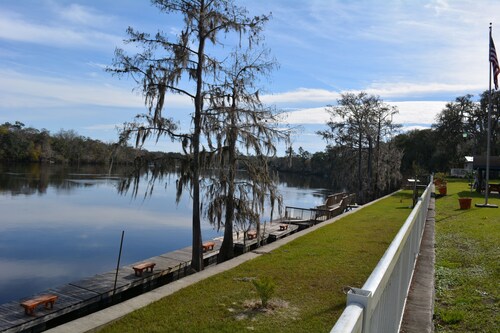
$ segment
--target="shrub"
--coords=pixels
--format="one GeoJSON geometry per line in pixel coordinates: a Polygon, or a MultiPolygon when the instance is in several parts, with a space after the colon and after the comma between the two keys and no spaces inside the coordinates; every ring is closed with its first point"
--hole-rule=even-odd
{"type": "Polygon", "coordinates": [[[262,306],[263,308],[267,308],[269,299],[271,298],[274,293],[275,288],[275,284],[273,280],[267,277],[264,277],[264,278],[256,280],[252,280],[252,282],[256,289],[258,293],[261,300],[262,306]]]}

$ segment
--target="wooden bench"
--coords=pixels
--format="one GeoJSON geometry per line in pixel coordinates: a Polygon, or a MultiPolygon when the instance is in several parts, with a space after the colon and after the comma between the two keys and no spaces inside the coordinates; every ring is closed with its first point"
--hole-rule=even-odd
{"type": "Polygon", "coordinates": [[[494,192],[496,192],[500,194],[500,184],[489,184],[489,193],[494,192]]]}
{"type": "Polygon", "coordinates": [[[153,269],[156,264],[152,262],[145,262],[133,266],[134,271],[136,276],[142,276],[143,271],[146,270],[150,269],[150,272],[153,272],[153,269]]]}
{"type": "Polygon", "coordinates": [[[212,241],[207,241],[209,242],[206,242],[202,244],[203,250],[203,252],[210,251],[208,250],[213,250],[213,249],[215,245],[216,244],[212,241]]]}
{"type": "Polygon", "coordinates": [[[35,310],[38,305],[43,304],[44,304],[45,308],[48,309],[52,309],[55,302],[58,298],[58,296],[54,295],[42,295],[35,298],[24,301],[19,305],[23,306],[27,315],[33,315],[35,310]]]}
{"type": "Polygon", "coordinates": [[[279,230],[282,231],[287,230],[288,228],[288,224],[282,224],[279,226],[279,230]]]}
{"type": "Polygon", "coordinates": [[[247,237],[249,240],[253,239],[257,237],[257,232],[253,230],[252,231],[248,231],[247,233],[247,237]]]}

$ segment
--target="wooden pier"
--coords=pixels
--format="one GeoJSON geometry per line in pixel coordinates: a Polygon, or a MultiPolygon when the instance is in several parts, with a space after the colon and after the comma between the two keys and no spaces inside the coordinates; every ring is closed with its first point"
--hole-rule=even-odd
{"type": "MultiPolygon", "coordinates": [[[[115,280],[116,270],[75,281],[58,287],[49,289],[35,295],[0,305],[0,332],[4,333],[23,332],[40,332],[91,313],[133,297],[190,274],[191,246],[182,249],[167,253],[132,264],[124,266],[119,269],[115,288],[115,280]],[[46,308],[42,306],[38,306],[32,315],[27,315],[20,304],[24,301],[35,298],[41,295],[54,295],[58,297],[52,308],[46,308]],[[132,266],[146,261],[155,262],[153,272],[145,271],[137,277],[132,266]]],[[[203,254],[205,266],[216,263],[218,253],[222,242],[221,239],[213,239],[215,244],[212,250],[207,251],[203,254]]]]}

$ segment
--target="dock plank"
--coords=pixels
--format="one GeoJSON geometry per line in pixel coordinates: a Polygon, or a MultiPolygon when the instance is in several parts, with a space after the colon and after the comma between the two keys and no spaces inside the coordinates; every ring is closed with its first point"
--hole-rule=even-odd
{"type": "Polygon", "coordinates": [[[279,225],[276,229],[272,230],[269,234],[269,237],[270,241],[274,241],[281,238],[285,237],[291,234],[296,232],[299,228],[299,226],[294,224],[289,224],[287,229],[285,230],[279,230],[279,225]]]}
{"type": "MultiPolygon", "coordinates": [[[[108,273],[98,274],[91,277],[72,282],[69,284],[84,289],[95,292],[102,295],[106,295],[112,293],[113,291],[115,275],[115,272],[106,272],[108,273]]],[[[125,286],[130,285],[130,280],[126,278],[130,275],[122,269],[123,270],[119,270],[119,277],[116,286],[118,290],[125,286]]]]}
{"type": "Polygon", "coordinates": [[[184,265],[185,261],[180,260],[166,256],[169,254],[165,254],[149,259],[149,260],[154,262],[156,263],[155,270],[157,269],[161,271],[167,271],[169,272],[174,270],[180,266],[184,265]]]}
{"type": "Polygon", "coordinates": [[[162,257],[165,257],[177,260],[183,262],[190,262],[192,258],[192,252],[191,247],[188,247],[181,249],[170,252],[162,255],[162,257]]]}
{"type": "Polygon", "coordinates": [[[4,321],[0,316],[0,331],[2,331],[2,332],[7,330],[8,329],[12,327],[12,324],[6,321],[4,321]]]}
{"type": "Polygon", "coordinates": [[[84,301],[93,299],[99,296],[99,294],[95,292],[84,289],[68,284],[49,289],[47,293],[59,295],[61,299],[68,297],[80,301],[84,301]]]}
{"type": "Polygon", "coordinates": [[[43,315],[44,310],[43,306],[39,308],[42,309],[42,312],[38,311],[35,311],[33,316],[29,316],[25,314],[24,309],[20,306],[20,302],[16,301],[11,302],[0,305],[0,318],[4,321],[10,324],[10,326],[15,326],[25,322],[31,321],[43,315]]]}

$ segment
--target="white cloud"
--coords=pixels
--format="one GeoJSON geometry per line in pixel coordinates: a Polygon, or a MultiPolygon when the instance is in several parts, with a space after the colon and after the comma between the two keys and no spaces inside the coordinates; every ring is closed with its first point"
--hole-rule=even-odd
{"type": "Polygon", "coordinates": [[[402,132],[406,132],[414,130],[423,130],[428,129],[431,127],[429,126],[403,126],[401,130],[402,132]]]}
{"type": "Polygon", "coordinates": [[[95,9],[77,4],[71,4],[66,7],[59,6],[54,3],[54,9],[62,18],[70,23],[82,24],[89,26],[104,26],[114,21],[114,18],[110,16],[99,14],[95,9]]]}
{"type": "Polygon", "coordinates": [[[111,45],[122,45],[122,37],[90,29],[81,29],[67,25],[60,25],[54,24],[50,25],[37,23],[30,21],[15,13],[0,10],[0,39],[10,40],[11,41],[32,43],[51,46],[64,47],[85,48],[90,47],[104,49],[109,49],[111,45]]]}
{"type": "Polygon", "coordinates": [[[337,100],[339,96],[338,92],[321,89],[298,88],[300,89],[287,92],[285,92],[269,95],[262,95],[262,101],[267,104],[280,103],[287,103],[310,102],[317,102],[332,103],[337,100]]]}
{"type": "MultiPolygon", "coordinates": [[[[93,81],[89,82],[77,82],[69,80],[47,77],[34,76],[13,71],[0,69],[0,96],[2,99],[2,107],[20,108],[25,107],[36,107],[87,105],[115,107],[138,108],[143,108],[144,104],[143,97],[132,92],[128,89],[103,83],[99,84],[93,81]]],[[[192,104],[188,98],[178,95],[168,96],[170,105],[174,107],[184,107],[192,104]]]]}
{"type": "Polygon", "coordinates": [[[389,104],[398,107],[399,113],[395,115],[393,119],[395,123],[404,124],[421,124],[430,125],[435,122],[435,118],[438,113],[442,111],[445,106],[447,102],[441,101],[404,101],[400,102],[386,102],[389,104]]]}
{"type": "Polygon", "coordinates": [[[298,104],[314,103],[333,104],[340,98],[342,93],[358,93],[362,91],[372,95],[379,96],[384,100],[407,99],[413,97],[447,94],[454,94],[458,96],[461,94],[480,91],[484,88],[484,85],[465,84],[451,84],[435,82],[433,83],[414,83],[401,81],[399,82],[374,82],[362,90],[349,90],[339,92],[325,89],[301,88],[291,91],[265,95],[262,96],[262,102],[269,104],[284,104],[288,107],[298,104]]]}
{"type": "Polygon", "coordinates": [[[84,126],[83,129],[96,131],[105,131],[116,130],[116,129],[121,127],[122,124],[97,124],[89,126],[84,126]]]}
{"type": "MultiPolygon", "coordinates": [[[[387,102],[385,103],[398,107],[399,113],[395,115],[393,121],[400,124],[420,124],[431,125],[435,120],[435,116],[443,109],[447,102],[441,101],[401,101],[397,102],[387,102]]],[[[325,124],[330,118],[330,116],[324,107],[319,107],[317,108],[308,108],[295,111],[290,111],[285,113],[285,122],[292,124],[325,124]]]]}
{"type": "Polygon", "coordinates": [[[460,94],[466,92],[472,92],[484,90],[484,85],[464,84],[452,84],[436,82],[424,83],[399,82],[381,83],[375,82],[368,86],[365,92],[384,98],[382,99],[397,98],[402,98],[416,96],[434,95],[455,93],[460,94]]]}
{"type": "Polygon", "coordinates": [[[317,108],[310,108],[287,112],[284,115],[286,123],[293,124],[324,124],[328,121],[330,117],[328,113],[326,112],[325,107],[321,107],[317,108]]]}
{"type": "Polygon", "coordinates": [[[131,107],[139,107],[143,105],[141,98],[131,93],[116,87],[101,85],[96,85],[94,81],[88,85],[63,79],[33,76],[26,74],[5,70],[0,70],[0,89],[3,98],[2,103],[3,106],[19,107],[26,107],[49,106],[88,105],[131,107]]]}

